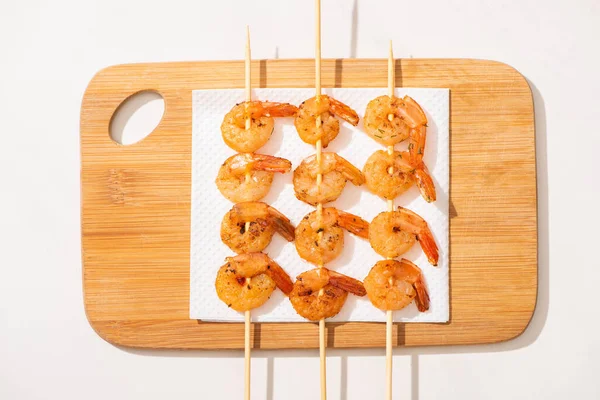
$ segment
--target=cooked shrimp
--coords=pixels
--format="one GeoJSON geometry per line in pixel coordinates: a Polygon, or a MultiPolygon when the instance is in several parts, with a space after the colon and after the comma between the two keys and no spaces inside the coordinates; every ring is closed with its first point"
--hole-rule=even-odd
{"type": "Polygon", "coordinates": [[[363,282],[369,299],[374,306],[384,311],[391,310],[399,310],[410,304],[414,298],[419,311],[423,312],[429,310],[429,297],[425,283],[420,269],[413,263],[405,259],[398,260],[384,260],[377,262],[363,282]]]}
{"type": "Polygon", "coordinates": [[[427,126],[427,119],[425,114],[419,104],[410,97],[406,95],[403,99],[384,95],[376,98],[370,101],[367,106],[364,117],[364,125],[366,133],[378,142],[387,146],[396,144],[408,138],[413,130],[423,126],[427,126]],[[392,117],[391,121],[389,118],[390,114],[392,117]]]}
{"type": "Polygon", "coordinates": [[[332,317],[339,313],[345,302],[349,292],[359,296],[364,296],[366,293],[364,286],[360,281],[325,268],[317,268],[302,273],[297,278],[292,291],[289,296],[292,305],[298,314],[307,319],[313,321],[332,317]]]}
{"type": "Polygon", "coordinates": [[[318,99],[314,97],[307,100],[300,105],[298,113],[295,120],[295,125],[301,139],[305,142],[311,144],[316,144],[320,139],[324,148],[339,134],[339,122],[334,115],[356,126],[359,120],[357,113],[348,106],[329,96],[325,95],[321,95],[318,99]],[[321,126],[317,129],[316,120],[319,115],[321,118],[321,126]]]}
{"type": "Polygon", "coordinates": [[[279,233],[288,241],[293,241],[295,236],[294,226],[291,224],[290,220],[273,207],[261,202],[243,202],[237,204],[224,216],[221,226],[221,239],[230,249],[239,254],[244,253],[260,252],[268,246],[275,232],[279,233]],[[246,223],[249,223],[247,231],[246,228],[246,223]]]}
{"type": "Polygon", "coordinates": [[[270,188],[273,178],[273,172],[285,173],[291,171],[291,162],[285,159],[272,156],[252,153],[245,153],[243,154],[237,154],[227,159],[220,168],[216,181],[217,186],[223,196],[233,202],[256,201],[266,196],[270,188]]]}
{"type": "Polygon", "coordinates": [[[377,215],[370,224],[369,231],[369,238],[372,248],[381,255],[388,258],[394,258],[406,252],[418,241],[428,260],[434,267],[437,263],[439,258],[438,249],[432,234],[425,220],[415,213],[403,207],[399,206],[397,211],[383,212],[377,215]]]}
{"type": "Polygon", "coordinates": [[[287,103],[281,103],[254,101],[236,104],[225,116],[221,126],[222,137],[226,144],[233,149],[239,152],[253,152],[264,146],[271,136],[274,126],[274,122],[273,117],[288,117],[296,115],[299,109],[295,106],[287,103]],[[246,119],[250,117],[250,127],[246,130],[246,119]]]}
{"type": "Polygon", "coordinates": [[[298,254],[304,259],[314,264],[321,265],[330,261],[337,257],[343,249],[344,241],[344,233],[342,228],[362,238],[368,238],[369,223],[361,218],[352,214],[332,208],[323,208],[322,212],[322,216],[320,220],[316,210],[304,217],[296,229],[296,238],[295,243],[298,254]]]}
{"type": "Polygon", "coordinates": [[[359,186],[363,184],[365,179],[361,171],[336,153],[324,152],[322,155],[321,166],[322,180],[321,184],[318,188],[316,182],[319,171],[319,166],[315,154],[303,160],[294,172],[293,181],[295,194],[298,199],[312,205],[319,203],[326,203],[337,199],[345,186],[347,180],[350,180],[354,185],[359,186]]]}
{"type": "Polygon", "coordinates": [[[434,184],[427,168],[420,158],[419,154],[412,155],[410,151],[401,152],[395,151],[390,155],[387,151],[379,150],[372,154],[368,159],[363,169],[366,184],[370,191],[386,199],[393,199],[407,190],[415,183],[418,187],[422,196],[428,203],[436,200],[436,193],[434,184]]]}
{"type": "Polygon", "coordinates": [[[276,286],[287,295],[293,290],[293,284],[289,276],[278,264],[263,253],[248,253],[238,255],[234,257],[226,257],[226,263],[218,271],[215,285],[218,297],[230,307],[241,312],[253,309],[262,305],[269,299],[276,286]],[[251,278],[250,283],[246,280],[251,278]]]}

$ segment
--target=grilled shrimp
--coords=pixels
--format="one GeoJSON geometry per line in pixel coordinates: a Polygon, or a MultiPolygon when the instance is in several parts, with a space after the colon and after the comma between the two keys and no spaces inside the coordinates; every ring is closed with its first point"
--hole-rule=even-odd
{"type": "Polygon", "coordinates": [[[421,217],[415,213],[403,207],[399,206],[397,211],[383,212],[377,215],[370,224],[369,231],[369,240],[372,247],[376,252],[385,257],[390,258],[394,258],[406,252],[418,241],[430,264],[437,265],[439,257],[438,248],[426,221],[421,217]]]}
{"type": "Polygon", "coordinates": [[[376,98],[370,101],[367,106],[364,117],[364,122],[365,132],[374,139],[380,143],[387,146],[396,144],[406,139],[411,135],[411,131],[418,128],[427,126],[427,119],[424,112],[417,102],[407,95],[403,99],[384,95],[376,98]],[[393,116],[390,121],[389,115],[393,116]]]}
{"type": "Polygon", "coordinates": [[[289,219],[273,207],[261,202],[243,202],[237,204],[224,216],[221,226],[221,239],[230,249],[239,254],[244,253],[260,252],[266,248],[271,241],[273,234],[277,232],[290,242],[294,240],[295,234],[294,228],[289,219]],[[246,223],[250,223],[246,231],[246,223]]]}
{"type": "Polygon", "coordinates": [[[316,144],[320,139],[324,148],[339,134],[339,122],[334,115],[356,126],[359,120],[357,113],[348,106],[329,96],[325,95],[321,95],[318,99],[314,97],[307,100],[300,105],[295,121],[296,128],[301,139],[305,142],[311,144],[316,144]],[[321,126],[317,129],[316,122],[317,116],[321,116],[321,126]]]}
{"type": "Polygon", "coordinates": [[[263,253],[249,253],[238,255],[234,257],[226,257],[226,263],[218,271],[215,284],[218,297],[230,307],[237,311],[242,312],[259,307],[269,299],[276,286],[288,296],[293,288],[293,284],[289,276],[278,264],[263,253]]]}
{"type": "Polygon", "coordinates": [[[270,138],[274,128],[274,122],[273,117],[288,117],[296,115],[299,109],[295,106],[287,103],[281,103],[254,101],[236,104],[225,116],[221,126],[222,137],[226,144],[233,149],[239,152],[254,152],[267,143],[270,138]],[[248,117],[251,120],[248,129],[246,129],[246,121],[248,117]]]}
{"type": "Polygon", "coordinates": [[[216,180],[216,184],[223,196],[233,202],[256,201],[261,199],[268,194],[273,178],[275,172],[285,173],[291,171],[291,162],[285,159],[272,156],[252,153],[245,153],[243,154],[237,154],[227,159],[220,168],[216,180]]]}
{"type": "Polygon", "coordinates": [[[289,296],[292,305],[298,314],[307,319],[313,321],[332,317],[339,313],[345,302],[349,292],[359,296],[364,296],[366,291],[362,283],[355,279],[324,268],[317,268],[302,273],[297,277],[292,291],[289,296]]]}
{"type": "Polygon", "coordinates": [[[362,238],[368,238],[369,224],[368,222],[357,216],[332,208],[323,208],[320,220],[317,211],[314,211],[304,217],[297,227],[295,243],[298,254],[304,259],[316,265],[322,265],[332,260],[338,256],[343,249],[344,241],[344,233],[342,228],[362,238]]]}
{"type": "Polygon", "coordinates": [[[335,153],[325,151],[322,155],[321,166],[322,180],[321,184],[318,188],[316,182],[319,171],[319,166],[315,154],[303,160],[294,172],[293,181],[295,194],[298,199],[312,205],[319,203],[326,203],[337,199],[345,186],[347,180],[350,180],[354,185],[359,186],[363,184],[365,179],[361,171],[345,159],[335,153]]]}
{"type": "Polygon", "coordinates": [[[422,312],[429,310],[429,297],[425,283],[420,269],[413,263],[405,259],[398,260],[384,260],[377,262],[363,282],[369,299],[374,306],[384,311],[391,310],[399,310],[405,307],[415,300],[418,310],[422,312]]]}

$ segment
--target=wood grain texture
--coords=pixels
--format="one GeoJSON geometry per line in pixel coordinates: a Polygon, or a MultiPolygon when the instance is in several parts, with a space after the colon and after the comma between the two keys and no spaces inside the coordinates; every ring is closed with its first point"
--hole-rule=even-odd
{"type": "MultiPolygon", "coordinates": [[[[240,349],[244,347],[244,323],[206,323],[188,319],[189,297],[189,277],[192,90],[207,88],[244,88],[244,65],[243,61],[119,65],[102,70],[91,81],[84,95],[81,111],[82,246],[84,302],[88,321],[100,336],[113,344],[151,348],[240,349]],[[165,99],[165,114],[155,131],[139,143],[123,146],[111,141],[108,125],[115,110],[128,96],[143,90],[157,90],[165,99]]],[[[527,327],[535,307],[537,288],[537,228],[534,118],[531,92],[525,79],[510,66],[492,61],[470,60],[407,59],[396,62],[396,86],[450,88],[451,109],[450,262],[451,321],[447,324],[410,324],[394,325],[394,344],[408,346],[489,343],[515,338],[527,327]]],[[[322,82],[324,87],[387,87],[387,60],[322,60],[322,82]]],[[[318,348],[318,325],[310,323],[253,323],[253,348],[318,348]]],[[[314,87],[314,60],[260,60],[251,65],[257,87],[314,87]]],[[[385,323],[327,323],[327,342],[330,347],[385,347],[385,323]]]]}

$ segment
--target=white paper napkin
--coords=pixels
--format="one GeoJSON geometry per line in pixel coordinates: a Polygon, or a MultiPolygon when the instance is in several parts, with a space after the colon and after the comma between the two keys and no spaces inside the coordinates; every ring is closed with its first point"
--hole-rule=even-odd
{"type": "MultiPolygon", "coordinates": [[[[220,126],[224,116],[235,104],[244,101],[244,89],[229,90],[193,90],[191,246],[190,277],[190,318],[211,321],[243,321],[243,315],[227,307],[216,295],[214,284],[217,271],[227,257],[235,254],[220,241],[220,225],[222,217],[234,205],[221,195],[215,184],[218,169],[227,158],[236,153],[222,141],[220,126]]],[[[420,215],[428,222],[440,250],[439,267],[431,267],[417,242],[404,257],[416,263],[424,273],[431,300],[430,311],[419,313],[414,304],[394,313],[394,320],[402,322],[447,322],[449,318],[448,241],[449,221],[448,212],[449,180],[449,89],[396,88],[396,96],[401,97],[407,94],[412,97],[422,106],[429,120],[424,160],[433,178],[437,193],[437,202],[428,205],[420,196],[416,186],[395,199],[394,204],[409,208],[420,215]]],[[[363,133],[362,118],[367,104],[371,99],[388,93],[386,88],[333,88],[323,92],[347,104],[359,113],[362,121],[356,128],[342,121],[339,135],[325,150],[337,153],[362,170],[367,159],[373,152],[385,148],[363,133]]],[[[294,170],[302,160],[315,152],[314,147],[301,141],[296,132],[292,118],[276,118],[274,131],[270,141],[257,152],[290,159],[294,170]]],[[[368,241],[346,233],[344,250],[340,256],[325,266],[363,281],[374,264],[383,258],[372,250],[368,241]]],[[[276,174],[270,193],[263,201],[273,206],[287,216],[295,225],[314,208],[296,199],[292,183],[292,173],[276,174]]],[[[349,181],[341,196],[329,205],[355,214],[370,222],[379,212],[387,210],[386,201],[370,193],[364,185],[356,188],[349,181]]],[[[302,272],[315,267],[299,257],[293,243],[289,243],[276,234],[265,252],[285,269],[293,280],[302,272]]],[[[252,320],[256,322],[301,322],[306,321],[296,313],[288,300],[278,289],[266,304],[252,311],[252,320]]],[[[343,310],[330,321],[385,321],[385,312],[373,307],[366,296],[361,299],[350,294],[343,310]]],[[[314,89],[278,89],[262,88],[253,90],[253,99],[287,102],[297,105],[314,95],[314,89]]],[[[406,143],[400,143],[395,149],[402,150],[406,148],[406,143]]]]}

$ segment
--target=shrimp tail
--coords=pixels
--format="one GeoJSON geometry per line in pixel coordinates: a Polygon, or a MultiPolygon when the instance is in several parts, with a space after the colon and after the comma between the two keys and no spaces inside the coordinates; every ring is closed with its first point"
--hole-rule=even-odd
{"type": "Polygon", "coordinates": [[[369,223],[361,218],[357,216],[343,211],[337,210],[338,214],[338,224],[343,228],[350,232],[362,238],[368,239],[369,231],[369,223]]]}
{"type": "Polygon", "coordinates": [[[416,282],[413,285],[417,293],[415,300],[415,302],[419,311],[422,312],[429,310],[430,304],[430,299],[424,280],[422,279],[422,275],[420,275],[416,282]]]}
{"type": "Polygon", "coordinates": [[[278,157],[268,155],[258,154],[254,154],[254,158],[255,162],[253,164],[252,169],[257,170],[269,172],[273,172],[286,173],[290,171],[292,165],[290,161],[286,159],[278,157]]]}
{"type": "Polygon", "coordinates": [[[345,178],[351,182],[356,186],[362,185],[365,181],[364,174],[360,170],[345,159],[339,156],[336,170],[342,173],[345,178]]]}
{"type": "Polygon", "coordinates": [[[415,176],[415,182],[422,196],[426,201],[430,203],[436,201],[436,191],[434,183],[425,164],[421,163],[419,168],[415,169],[414,178],[415,176]]]}
{"type": "Polygon", "coordinates": [[[409,126],[414,129],[418,126],[426,126],[428,121],[426,116],[424,112],[420,106],[415,100],[408,96],[404,96],[402,105],[398,107],[397,111],[400,117],[404,119],[409,126]]]}
{"type": "Polygon", "coordinates": [[[269,206],[268,211],[272,221],[275,225],[276,230],[280,234],[289,242],[294,241],[295,237],[295,228],[287,217],[280,212],[274,208],[269,206]]]}
{"type": "Polygon", "coordinates": [[[295,116],[298,112],[298,107],[288,103],[266,102],[262,102],[262,108],[265,114],[274,117],[288,117],[295,116]]]}
{"type": "Polygon", "coordinates": [[[291,279],[288,274],[284,271],[282,267],[271,259],[267,267],[267,273],[275,283],[278,288],[287,296],[292,291],[293,287],[293,283],[291,279]]]}
{"type": "Polygon", "coordinates": [[[351,108],[345,104],[333,98],[329,97],[330,107],[330,111],[337,116],[342,119],[346,121],[354,126],[357,126],[359,121],[359,117],[357,113],[351,108]]]}
{"type": "Polygon", "coordinates": [[[366,295],[366,291],[362,282],[348,276],[329,270],[328,269],[329,277],[329,283],[334,286],[345,291],[361,297],[366,295]]]}
{"type": "Polygon", "coordinates": [[[432,231],[427,227],[417,234],[417,238],[423,251],[427,257],[430,264],[437,266],[439,258],[438,248],[433,237],[432,231]]]}

